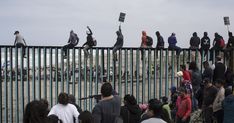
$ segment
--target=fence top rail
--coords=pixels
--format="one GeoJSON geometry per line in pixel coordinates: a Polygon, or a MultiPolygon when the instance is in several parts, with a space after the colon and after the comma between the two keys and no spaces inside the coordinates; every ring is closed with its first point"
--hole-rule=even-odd
{"type": "MultiPolygon", "coordinates": [[[[60,49],[64,46],[27,46],[25,47],[32,48],[47,48],[56,49],[56,48],[60,49]]],[[[140,49],[150,50],[154,50],[157,48],[148,48],[134,47],[123,47],[120,49],[125,50],[125,49],[130,50],[132,50],[130,49],[135,50],[139,49],[142,50],[140,49]]],[[[15,48],[15,46],[13,45],[0,45],[0,48],[15,48]]],[[[113,47],[94,47],[91,49],[105,49],[103,50],[108,49],[113,49],[113,47]]],[[[186,48],[182,48],[181,47],[182,51],[188,51],[193,49],[186,48]]],[[[161,50],[166,51],[166,50],[173,51],[170,49],[166,48],[162,48],[157,50],[161,50]]],[[[74,49],[83,49],[83,47],[74,47],[74,49]]],[[[199,48],[198,50],[200,50],[199,48]]],[[[223,51],[222,49],[221,51],[223,51]]]]}

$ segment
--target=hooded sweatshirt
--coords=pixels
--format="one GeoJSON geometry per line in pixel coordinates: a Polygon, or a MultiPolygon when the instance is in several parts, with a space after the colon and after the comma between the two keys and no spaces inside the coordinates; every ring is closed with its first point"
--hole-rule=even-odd
{"type": "Polygon", "coordinates": [[[123,123],[138,123],[140,122],[141,114],[141,110],[138,105],[132,105],[126,104],[126,105],[121,107],[121,110],[120,115],[121,115],[123,119],[123,123]]]}
{"type": "Polygon", "coordinates": [[[234,95],[230,95],[226,97],[223,102],[224,116],[224,122],[222,123],[233,123],[234,119],[233,115],[234,111],[234,95]]]}
{"type": "Polygon", "coordinates": [[[192,107],[191,100],[190,96],[188,95],[187,95],[183,97],[179,96],[176,103],[177,111],[176,116],[180,118],[184,118],[188,119],[186,118],[190,117],[192,107]]]}
{"type": "Polygon", "coordinates": [[[190,48],[193,49],[198,49],[199,48],[200,40],[200,39],[197,35],[197,33],[193,33],[193,37],[191,37],[190,42],[190,48]]]}

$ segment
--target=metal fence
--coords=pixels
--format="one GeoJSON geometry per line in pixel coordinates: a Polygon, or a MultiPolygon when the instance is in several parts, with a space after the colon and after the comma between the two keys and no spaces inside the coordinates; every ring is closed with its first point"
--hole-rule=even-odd
{"type": "MultiPolygon", "coordinates": [[[[181,64],[185,64],[189,61],[195,60],[202,71],[203,68],[201,64],[204,60],[208,60],[210,57],[209,53],[205,56],[205,52],[193,51],[184,48],[178,57],[175,52],[167,49],[155,49],[123,48],[117,52],[117,59],[113,58],[112,48],[102,47],[96,47],[89,50],[91,56],[85,56],[81,47],[77,47],[73,49],[68,50],[68,56],[64,58],[62,47],[52,47],[48,46],[44,47],[40,46],[30,46],[25,48],[26,55],[24,58],[22,51],[25,49],[9,46],[0,46],[0,70],[1,68],[0,83],[0,122],[11,123],[15,123],[22,122],[23,113],[26,104],[31,101],[37,99],[47,99],[51,107],[57,103],[57,97],[60,92],[66,92],[69,94],[73,94],[76,98],[76,102],[85,110],[91,110],[95,104],[95,99],[91,98],[81,100],[82,98],[100,94],[100,90],[101,84],[105,81],[111,82],[114,88],[122,98],[126,94],[133,94],[139,103],[145,103],[151,98],[156,98],[169,95],[169,88],[172,86],[177,86],[180,81],[180,78],[175,76],[178,71],[181,64]]],[[[212,63],[214,62],[214,58],[212,58],[212,63]]]]}

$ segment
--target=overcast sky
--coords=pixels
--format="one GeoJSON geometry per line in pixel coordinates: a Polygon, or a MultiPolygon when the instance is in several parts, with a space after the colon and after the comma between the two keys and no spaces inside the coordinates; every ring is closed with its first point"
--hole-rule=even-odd
{"type": "MultiPolygon", "coordinates": [[[[178,45],[182,47],[188,47],[190,38],[193,32],[196,31],[201,38],[204,31],[208,31],[210,38],[213,40],[214,31],[220,33],[225,39],[227,42],[227,29],[224,25],[223,18],[225,16],[229,16],[231,21],[230,30],[233,31],[232,21],[234,23],[234,0],[0,0],[0,41],[1,45],[12,45],[14,42],[14,31],[18,29],[25,39],[28,45],[62,46],[67,43],[70,30],[73,29],[78,35],[80,39],[78,46],[82,46],[86,39],[86,26],[89,25],[93,32],[98,42],[98,46],[107,47],[113,46],[116,40],[116,32],[119,24],[118,20],[120,12],[126,12],[125,22],[121,24],[124,37],[124,47],[136,47],[140,46],[141,38],[141,31],[144,30],[156,41],[155,31],[160,31],[168,47],[167,40],[168,36],[173,32],[175,32],[178,40],[178,45]]],[[[154,46],[157,44],[154,41],[154,46]]]]}

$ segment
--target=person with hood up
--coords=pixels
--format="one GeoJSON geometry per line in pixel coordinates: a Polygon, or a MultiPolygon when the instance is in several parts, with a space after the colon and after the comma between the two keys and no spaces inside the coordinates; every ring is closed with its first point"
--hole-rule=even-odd
{"type": "Polygon", "coordinates": [[[195,50],[199,48],[200,42],[200,38],[198,37],[196,32],[194,32],[193,35],[190,40],[190,49],[195,50]]]}
{"type": "Polygon", "coordinates": [[[200,51],[202,56],[203,51],[204,52],[204,56],[206,56],[210,47],[210,38],[208,37],[208,33],[206,32],[204,32],[204,35],[201,40],[201,46],[200,51]]]}
{"type": "Polygon", "coordinates": [[[221,47],[221,39],[223,39],[222,35],[221,37],[217,32],[213,35],[215,36],[213,43],[213,47],[211,48],[210,59],[211,61],[214,57],[213,56],[214,51],[215,53],[215,57],[219,55],[219,51],[223,49],[223,47],[221,47]]]}
{"type": "Polygon", "coordinates": [[[63,48],[63,52],[65,52],[65,56],[64,56],[66,59],[67,55],[67,49],[69,49],[73,48],[78,44],[79,40],[79,39],[76,33],[75,34],[73,30],[70,31],[70,36],[68,42],[68,44],[64,46],[63,46],[62,50],[63,48]]]}
{"type": "MultiPolygon", "coordinates": [[[[146,31],[142,31],[142,35],[141,40],[142,40],[141,45],[140,47],[143,48],[148,48],[147,43],[147,36],[146,31]]],[[[143,60],[144,55],[144,51],[142,48],[141,53],[141,60],[143,60]]]]}
{"type": "Polygon", "coordinates": [[[176,54],[178,57],[181,51],[181,48],[177,46],[176,47],[177,40],[175,36],[175,33],[172,33],[170,37],[168,39],[168,45],[169,43],[168,49],[171,50],[176,50],[176,54]]]}
{"type": "Polygon", "coordinates": [[[125,94],[124,101],[124,106],[121,107],[121,111],[120,114],[123,120],[123,123],[138,123],[140,122],[141,114],[141,110],[139,106],[138,107],[137,102],[134,96],[132,95],[128,95],[130,94],[126,95],[125,94]]]}
{"type": "Polygon", "coordinates": [[[189,123],[190,119],[190,117],[192,109],[192,105],[190,95],[188,94],[187,93],[186,89],[184,87],[180,87],[178,90],[180,94],[178,98],[177,99],[176,105],[177,109],[176,115],[177,119],[176,117],[176,123],[189,123]]]}
{"type": "Polygon", "coordinates": [[[157,37],[157,42],[156,49],[163,49],[164,47],[164,40],[159,31],[158,31],[155,33],[157,37]]]}
{"type": "Polygon", "coordinates": [[[90,28],[89,27],[88,25],[87,27],[88,31],[86,32],[87,36],[87,40],[83,45],[82,47],[84,47],[83,51],[84,51],[86,57],[90,55],[89,54],[88,49],[93,48],[91,47],[96,46],[96,41],[92,35],[93,35],[93,34],[90,28]]]}
{"type": "Polygon", "coordinates": [[[116,32],[117,36],[117,40],[113,48],[113,58],[116,59],[117,59],[116,52],[118,50],[122,48],[123,44],[123,42],[124,38],[121,30],[121,26],[119,26],[119,30],[117,31],[116,32]]]}

